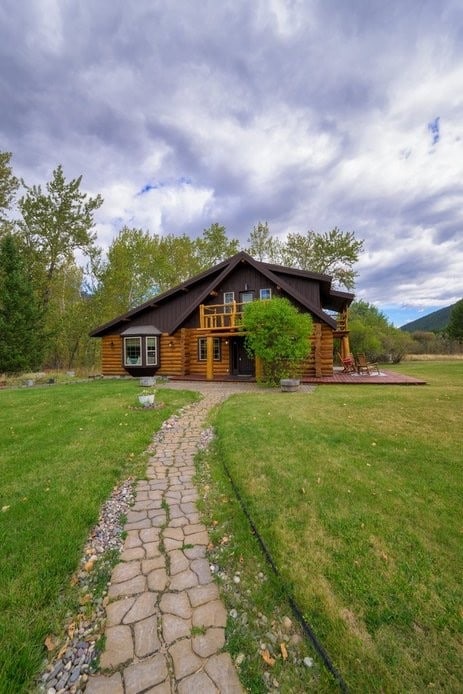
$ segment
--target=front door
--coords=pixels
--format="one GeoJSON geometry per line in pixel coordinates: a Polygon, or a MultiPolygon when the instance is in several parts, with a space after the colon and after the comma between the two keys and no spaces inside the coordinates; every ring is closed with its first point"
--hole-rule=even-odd
{"type": "Polygon", "coordinates": [[[252,376],[254,373],[254,360],[250,358],[246,350],[243,337],[236,337],[231,339],[231,374],[237,376],[252,376]]]}

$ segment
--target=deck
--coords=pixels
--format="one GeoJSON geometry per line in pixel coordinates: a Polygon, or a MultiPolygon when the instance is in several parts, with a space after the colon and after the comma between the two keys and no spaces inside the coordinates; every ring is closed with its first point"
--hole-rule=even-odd
{"type": "MultiPolygon", "coordinates": [[[[380,374],[374,374],[370,375],[348,374],[335,370],[334,376],[322,377],[303,377],[302,383],[310,384],[329,385],[425,385],[426,381],[391,371],[384,370],[380,370],[380,374]]],[[[251,377],[223,376],[225,377],[214,378],[211,382],[255,382],[255,378],[251,377]]],[[[205,379],[198,376],[179,376],[177,377],[170,377],[170,380],[183,381],[187,382],[192,381],[201,381],[205,379]]]]}

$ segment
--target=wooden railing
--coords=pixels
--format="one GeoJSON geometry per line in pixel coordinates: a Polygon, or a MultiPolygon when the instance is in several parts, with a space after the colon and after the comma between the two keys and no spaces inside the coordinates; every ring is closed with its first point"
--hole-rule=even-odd
{"type": "MultiPolygon", "coordinates": [[[[226,304],[208,305],[201,304],[199,307],[200,315],[200,330],[216,331],[227,329],[239,329],[240,323],[245,303],[239,303],[234,301],[226,304]]],[[[348,332],[348,314],[346,310],[336,316],[337,332],[348,332]]]]}
{"type": "Polygon", "coordinates": [[[214,330],[235,329],[239,328],[244,304],[234,301],[226,304],[210,305],[205,305],[201,304],[199,308],[200,312],[200,330],[214,330]]]}
{"type": "Polygon", "coordinates": [[[348,312],[349,311],[345,310],[344,311],[336,316],[337,330],[339,332],[348,332],[348,312]]]}

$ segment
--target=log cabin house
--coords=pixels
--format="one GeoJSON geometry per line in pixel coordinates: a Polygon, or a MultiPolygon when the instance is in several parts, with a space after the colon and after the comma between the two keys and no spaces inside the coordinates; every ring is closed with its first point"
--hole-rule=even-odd
{"type": "Polygon", "coordinates": [[[286,296],[300,311],[311,314],[314,325],[310,355],[304,364],[302,376],[329,376],[333,374],[334,338],[340,339],[339,351],[344,355],[349,353],[347,310],[355,295],[333,290],[329,276],[257,261],[245,252],[240,252],[230,258],[163,293],[92,331],[89,335],[102,339],[102,372],[105,377],[118,375],[187,377],[210,380],[259,377],[260,363],[248,355],[245,346],[245,335],[240,325],[240,318],[245,302],[286,296]]]}

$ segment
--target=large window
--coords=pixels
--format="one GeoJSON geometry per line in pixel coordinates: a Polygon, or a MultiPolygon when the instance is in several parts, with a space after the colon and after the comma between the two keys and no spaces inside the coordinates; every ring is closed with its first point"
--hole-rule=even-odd
{"type": "Polygon", "coordinates": [[[158,366],[158,336],[142,336],[124,337],[124,365],[129,367],[138,366],[158,366]]]}
{"type": "Polygon", "coordinates": [[[125,364],[130,366],[134,366],[141,365],[141,337],[130,337],[124,339],[124,348],[125,364]]]}
{"type": "MultiPolygon", "coordinates": [[[[207,361],[207,338],[198,338],[198,361],[207,361]]],[[[213,338],[213,357],[214,361],[221,361],[221,349],[220,338],[213,338]]]]}

